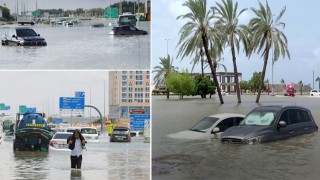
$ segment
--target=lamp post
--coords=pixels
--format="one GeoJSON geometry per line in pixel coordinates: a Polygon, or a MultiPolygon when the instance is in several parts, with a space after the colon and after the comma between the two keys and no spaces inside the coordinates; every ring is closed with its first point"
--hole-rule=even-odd
{"type": "MultiPolygon", "coordinates": [[[[105,121],[105,80],[103,80],[104,82],[104,113],[103,118],[105,121]]],[[[102,122],[104,122],[103,120],[102,122]]]]}
{"type": "Polygon", "coordinates": [[[167,41],[167,56],[169,56],[168,51],[168,41],[171,40],[166,38],[165,40],[167,41]]]}

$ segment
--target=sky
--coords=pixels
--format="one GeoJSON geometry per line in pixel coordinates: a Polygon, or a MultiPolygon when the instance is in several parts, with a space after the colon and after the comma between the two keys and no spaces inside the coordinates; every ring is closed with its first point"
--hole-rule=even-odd
{"type": "MultiPolygon", "coordinates": [[[[59,115],[59,97],[75,97],[75,91],[85,91],[85,103],[86,105],[90,104],[90,88],[91,90],[91,104],[97,107],[103,115],[104,99],[104,84],[106,89],[105,98],[105,105],[106,109],[105,112],[107,116],[109,111],[108,102],[108,78],[109,74],[108,71],[0,71],[0,76],[1,88],[0,103],[5,103],[6,106],[11,106],[11,111],[0,111],[0,113],[5,113],[13,116],[18,110],[19,105],[25,105],[28,107],[36,107],[38,112],[45,112],[49,115],[54,114],[59,115]]],[[[90,108],[85,108],[85,116],[89,115],[90,108]]],[[[91,110],[91,115],[94,116],[98,115],[95,110],[91,110]]],[[[71,114],[69,112],[61,113],[61,115],[71,114]]]]}
{"type": "MultiPolygon", "coordinates": [[[[85,8],[83,9],[97,8],[99,7],[104,8],[114,3],[120,2],[120,0],[18,0],[19,7],[21,3],[21,2],[25,2],[26,6],[30,8],[26,8],[30,11],[34,11],[36,8],[36,1],[38,4],[38,8],[43,9],[50,9],[57,8],[55,9],[61,8],[66,10],[68,9],[85,8]]],[[[12,10],[14,13],[16,5],[16,0],[1,0],[0,3],[2,5],[5,3],[8,8],[12,10]]],[[[135,1],[133,0],[125,0],[128,1],[135,1]]],[[[143,0],[140,1],[143,2],[143,0]]]]}
{"type": "MultiPolygon", "coordinates": [[[[315,21],[320,15],[318,8],[320,5],[320,1],[309,1],[307,2],[299,0],[269,0],[268,2],[273,14],[278,15],[285,5],[286,11],[281,20],[287,25],[283,31],[288,40],[288,46],[291,57],[290,61],[287,57],[284,59],[280,58],[274,65],[273,80],[274,84],[280,84],[280,80],[284,79],[286,83],[298,83],[301,79],[305,85],[310,84],[311,87],[318,88],[318,82],[313,82],[313,71],[315,80],[320,74],[320,25],[315,21]]],[[[152,68],[160,63],[159,57],[167,57],[167,46],[168,48],[168,53],[174,60],[173,65],[181,70],[186,69],[190,71],[192,67],[190,63],[193,57],[189,57],[182,59],[176,57],[178,50],[177,44],[179,39],[179,30],[187,21],[177,20],[177,16],[188,13],[188,9],[182,6],[185,0],[158,0],[152,2],[152,68]]],[[[250,80],[254,71],[262,71],[263,63],[261,55],[255,54],[249,59],[241,52],[236,55],[238,68],[238,72],[242,73],[242,80],[250,80]]],[[[250,9],[251,7],[258,8],[258,1],[238,1],[238,10],[248,8],[241,16],[239,20],[240,24],[247,24],[254,15],[250,9]]],[[[223,54],[224,61],[222,63],[227,66],[227,70],[233,72],[233,68],[231,56],[230,48],[226,48],[223,54]]],[[[272,63],[268,63],[265,81],[267,78],[271,84],[272,81],[272,63]]],[[[215,6],[216,2],[223,2],[220,0],[207,0],[208,7],[215,6]]],[[[194,72],[201,72],[200,64],[195,68],[194,72]]],[[[209,67],[204,72],[210,72],[209,67]]],[[[219,71],[225,71],[222,67],[219,71]]],[[[264,5],[266,1],[261,1],[264,5]]],[[[240,46],[241,50],[244,47],[240,46]]]]}

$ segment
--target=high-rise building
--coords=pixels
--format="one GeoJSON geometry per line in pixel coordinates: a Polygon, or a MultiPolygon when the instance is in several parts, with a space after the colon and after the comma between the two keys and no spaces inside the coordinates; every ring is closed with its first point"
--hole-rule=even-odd
{"type": "Polygon", "coordinates": [[[110,71],[109,74],[109,118],[116,122],[123,122],[130,123],[130,114],[150,114],[150,71],[110,71]]]}

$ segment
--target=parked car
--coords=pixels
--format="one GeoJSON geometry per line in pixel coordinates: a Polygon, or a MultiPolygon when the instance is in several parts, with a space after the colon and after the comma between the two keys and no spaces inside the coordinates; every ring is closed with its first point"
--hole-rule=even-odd
{"type": "Polygon", "coordinates": [[[143,131],[130,131],[131,140],[139,140],[143,141],[144,140],[143,131]]]}
{"type": "Polygon", "coordinates": [[[223,132],[227,129],[233,126],[237,126],[243,120],[245,116],[241,114],[224,113],[222,114],[217,114],[206,117],[201,120],[191,128],[188,130],[183,131],[173,134],[168,135],[168,137],[174,138],[189,139],[193,139],[214,138],[219,138],[222,132],[223,132]]]}
{"type": "Polygon", "coordinates": [[[126,25],[122,26],[113,27],[113,28],[109,34],[110,35],[144,35],[148,34],[148,32],[143,30],[140,30],[134,26],[126,25]]]}
{"type": "Polygon", "coordinates": [[[52,150],[69,150],[68,147],[67,141],[68,137],[69,137],[74,133],[68,132],[57,132],[52,138],[50,141],[49,145],[49,149],[52,150]]]}
{"type": "Polygon", "coordinates": [[[315,122],[310,111],[304,107],[296,106],[261,106],[252,110],[238,126],[232,127],[223,132],[221,136],[221,141],[224,143],[250,144],[261,143],[280,140],[318,131],[318,127],[315,122]]]}
{"type": "Polygon", "coordinates": [[[88,127],[82,127],[80,133],[81,131],[81,133],[88,142],[99,142],[99,136],[97,131],[96,128],[88,127]]]}
{"type": "Polygon", "coordinates": [[[310,96],[320,96],[320,90],[319,90],[314,89],[310,91],[310,96]]]}
{"type": "Polygon", "coordinates": [[[66,132],[70,132],[73,133],[77,128],[80,132],[81,131],[81,127],[68,127],[67,129],[66,127],[66,132]]]}
{"type": "Polygon", "coordinates": [[[1,41],[1,44],[3,45],[7,45],[26,46],[46,46],[47,44],[46,40],[34,31],[33,29],[24,27],[25,28],[19,28],[21,27],[17,28],[12,28],[5,31],[4,35],[1,41]]]}
{"type": "Polygon", "coordinates": [[[116,127],[115,129],[114,127],[112,134],[110,136],[110,142],[131,142],[131,140],[130,129],[126,127],[116,127]]]}

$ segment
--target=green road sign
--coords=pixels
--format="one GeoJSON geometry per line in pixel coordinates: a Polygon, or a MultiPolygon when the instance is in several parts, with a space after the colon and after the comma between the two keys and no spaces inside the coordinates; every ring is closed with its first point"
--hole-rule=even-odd
{"type": "Polygon", "coordinates": [[[42,13],[39,11],[33,11],[32,14],[32,16],[38,16],[42,13]]]}
{"type": "Polygon", "coordinates": [[[105,8],[105,16],[103,17],[108,18],[118,18],[119,14],[118,8],[105,8]]]}
{"type": "Polygon", "coordinates": [[[19,108],[19,113],[23,114],[27,112],[27,107],[24,105],[20,105],[19,108]]]}
{"type": "Polygon", "coordinates": [[[0,103],[0,110],[5,110],[5,104],[4,103],[0,103]]]}

